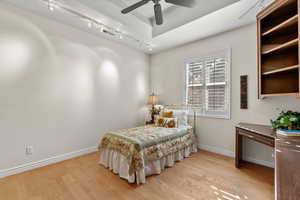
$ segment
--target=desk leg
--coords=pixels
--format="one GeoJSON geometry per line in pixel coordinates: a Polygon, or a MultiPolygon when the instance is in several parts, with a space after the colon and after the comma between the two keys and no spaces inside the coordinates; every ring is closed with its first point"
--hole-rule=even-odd
{"type": "Polygon", "coordinates": [[[235,164],[236,168],[240,168],[242,159],[242,147],[243,143],[242,138],[243,136],[239,134],[238,135],[238,130],[236,130],[236,141],[235,156],[235,164]]]}

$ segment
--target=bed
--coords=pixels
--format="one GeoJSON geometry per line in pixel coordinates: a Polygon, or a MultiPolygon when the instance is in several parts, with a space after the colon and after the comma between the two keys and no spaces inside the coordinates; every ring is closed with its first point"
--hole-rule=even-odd
{"type": "Polygon", "coordinates": [[[100,155],[100,163],[111,170],[113,173],[118,174],[121,178],[125,179],[130,183],[146,183],[146,177],[155,174],[159,174],[167,167],[172,167],[176,161],[180,161],[189,156],[194,152],[197,152],[197,142],[194,125],[195,125],[195,114],[191,124],[189,119],[187,107],[171,105],[165,107],[165,109],[171,110],[175,113],[181,113],[180,116],[177,120],[187,119],[187,123],[180,123],[176,127],[172,128],[159,127],[155,125],[151,125],[109,132],[104,135],[99,145],[100,155]]]}

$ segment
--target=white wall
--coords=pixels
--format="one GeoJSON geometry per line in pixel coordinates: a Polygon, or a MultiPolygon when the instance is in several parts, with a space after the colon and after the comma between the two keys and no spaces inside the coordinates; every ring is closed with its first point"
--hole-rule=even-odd
{"type": "Polygon", "coordinates": [[[143,124],[144,120],[146,98],[149,93],[149,56],[143,53],[124,46],[58,23],[38,16],[33,15],[0,3],[0,119],[0,170],[6,169],[26,163],[90,147],[97,146],[102,135],[109,130],[132,127],[143,124]],[[25,156],[25,145],[33,145],[35,153],[31,156],[25,156]]]}
{"type": "MultiPolygon", "coordinates": [[[[234,150],[234,125],[240,122],[248,122],[264,124],[268,124],[270,119],[275,117],[280,110],[285,109],[300,110],[300,100],[286,97],[271,98],[263,100],[256,100],[256,30],[255,25],[248,26],[150,56],[143,53],[59,23],[36,16],[0,3],[0,139],[0,171],[26,163],[98,145],[102,135],[109,130],[137,126],[144,122],[146,111],[144,107],[149,90],[149,62],[151,66],[151,86],[159,95],[161,103],[182,103],[184,84],[184,60],[188,58],[197,58],[197,56],[228,47],[232,47],[232,116],[231,120],[218,119],[199,117],[197,123],[199,142],[201,146],[231,154],[234,150]],[[239,76],[245,74],[249,76],[249,110],[239,110],[239,76]],[[35,153],[31,156],[25,156],[25,145],[32,145],[35,153]]],[[[262,145],[249,142],[246,148],[245,156],[268,163],[272,162],[271,149],[262,145]]]]}
{"type": "MultiPolygon", "coordinates": [[[[192,58],[229,47],[231,47],[232,53],[232,65],[231,72],[232,82],[231,107],[232,115],[230,120],[199,117],[197,123],[197,130],[199,142],[202,147],[232,155],[234,151],[235,137],[234,126],[239,122],[243,122],[263,124],[269,124],[270,119],[275,117],[283,109],[300,110],[300,99],[285,97],[277,97],[261,100],[257,100],[257,84],[256,35],[256,26],[253,24],[245,27],[218,35],[157,54],[151,56],[151,81],[152,89],[158,93],[161,103],[183,103],[184,79],[184,63],[186,59],[192,58]],[[240,97],[239,93],[240,83],[240,75],[248,75],[249,82],[249,109],[245,110],[240,110],[240,97]]],[[[250,159],[258,161],[264,164],[272,164],[273,159],[271,155],[272,149],[263,145],[251,142],[247,142],[245,151],[245,155],[250,159]]]]}

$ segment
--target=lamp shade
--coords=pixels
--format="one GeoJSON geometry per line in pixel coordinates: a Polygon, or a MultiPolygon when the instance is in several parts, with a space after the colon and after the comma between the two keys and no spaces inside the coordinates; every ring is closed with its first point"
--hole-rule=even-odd
{"type": "Polygon", "coordinates": [[[158,103],[158,97],[153,93],[149,96],[148,103],[150,105],[154,105],[158,103]]]}

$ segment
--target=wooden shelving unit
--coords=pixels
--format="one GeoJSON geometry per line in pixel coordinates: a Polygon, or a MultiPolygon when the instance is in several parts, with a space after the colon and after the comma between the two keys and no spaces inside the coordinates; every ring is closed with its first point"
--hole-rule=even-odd
{"type": "Polygon", "coordinates": [[[285,96],[300,97],[299,87],[300,89],[299,77],[300,73],[299,66],[299,19],[299,4],[300,0],[277,0],[257,15],[258,45],[258,97],[261,98],[279,96],[285,96]]]}

